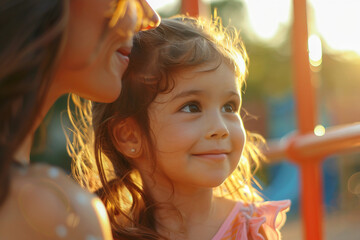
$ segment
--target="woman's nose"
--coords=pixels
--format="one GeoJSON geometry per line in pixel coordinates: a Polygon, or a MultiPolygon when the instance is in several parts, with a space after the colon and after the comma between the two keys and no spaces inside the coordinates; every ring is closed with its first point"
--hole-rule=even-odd
{"type": "Polygon", "coordinates": [[[156,27],[160,24],[161,20],[160,16],[158,14],[149,4],[146,0],[138,0],[142,9],[142,14],[143,14],[141,23],[140,27],[140,31],[148,30],[156,27]]]}

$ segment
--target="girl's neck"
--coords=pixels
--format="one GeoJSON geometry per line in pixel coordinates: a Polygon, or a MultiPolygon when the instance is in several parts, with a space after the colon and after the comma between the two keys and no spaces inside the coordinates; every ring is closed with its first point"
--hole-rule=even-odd
{"type": "Polygon", "coordinates": [[[213,191],[211,188],[205,189],[183,188],[179,189],[176,185],[173,192],[171,188],[164,186],[162,187],[157,185],[157,186],[151,188],[151,192],[153,197],[156,202],[160,203],[159,208],[156,213],[156,218],[158,223],[158,231],[171,239],[176,239],[175,235],[179,235],[182,240],[184,238],[183,233],[187,236],[193,230],[194,226],[200,225],[206,223],[210,223],[216,216],[217,211],[215,201],[214,203],[213,191]]]}
{"type": "Polygon", "coordinates": [[[211,191],[200,191],[194,194],[180,194],[175,191],[172,201],[168,201],[168,205],[164,205],[164,209],[160,204],[160,208],[157,212],[156,217],[158,223],[157,227],[157,231],[164,236],[172,240],[175,239],[185,239],[189,240],[198,239],[211,239],[219,229],[234,206],[235,202],[222,198],[214,197],[210,188],[211,191]]]}
{"type": "MultiPolygon", "coordinates": [[[[212,189],[200,189],[202,190],[185,192],[183,191],[174,191],[174,193],[166,194],[161,193],[155,198],[161,200],[158,202],[167,202],[173,205],[177,210],[181,212],[182,217],[188,222],[195,222],[199,221],[200,222],[206,220],[210,216],[213,211],[213,198],[212,189]]],[[[167,211],[162,212],[164,213],[160,213],[160,215],[167,216],[167,211]]]]}

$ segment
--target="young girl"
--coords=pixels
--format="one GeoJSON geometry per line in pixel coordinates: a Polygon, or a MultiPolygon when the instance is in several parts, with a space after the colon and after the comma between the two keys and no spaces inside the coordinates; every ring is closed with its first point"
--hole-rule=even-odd
{"type": "Polygon", "coordinates": [[[242,86],[244,85],[246,70],[246,54],[236,30],[222,28],[220,19],[216,18],[210,23],[204,20],[181,17],[162,21],[159,28],[136,34],[129,65],[123,79],[123,87],[120,97],[112,104],[93,103],[92,107],[94,135],[95,151],[95,160],[97,168],[92,165],[91,148],[82,148],[77,155],[77,167],[75,171],[81,183],[99,194],[108,209],[115,239],[192,239],[196,240],[245,239],[280,239],[279,229],[285,221],[285,213],[291,204],[288,200],[276,202],[263,202],[252,185],[253,178],[252,169],[258,167],[261,155],[256,145],[261,143],[261,138],[245,131],[240,115],[242,86]],[[101,184],[97,177],[99,173],[101,184]]]}

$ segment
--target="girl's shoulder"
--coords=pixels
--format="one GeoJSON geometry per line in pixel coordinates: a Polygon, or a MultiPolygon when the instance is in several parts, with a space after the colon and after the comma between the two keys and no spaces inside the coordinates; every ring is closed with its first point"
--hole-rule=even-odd
{"type": "Polygon", "coordinates": [[[290,207],[290,200],[285,200],[281,201],[274,201],[256,202],[251,204],[240,201],[234,203],[232,209],[216,234],[212,240],[220,240],[231,239],[248,240],[246,239],[261,240],[265,239],[274,240],[282,239],[279,231],[286,221],[286,212],[288,212],[290,207]]]}
{"type": "Polygon", "coordinates": [[[112,239],[110,227],[105,208],[102,203],[95,195],[85,191],[60,168],[43,164],[33,164],[28,167],[15,167],[12,171],[12,177],[9,195],[3,206],[0,209],[0,232],[5,233],[8,239],[112,239]]]}

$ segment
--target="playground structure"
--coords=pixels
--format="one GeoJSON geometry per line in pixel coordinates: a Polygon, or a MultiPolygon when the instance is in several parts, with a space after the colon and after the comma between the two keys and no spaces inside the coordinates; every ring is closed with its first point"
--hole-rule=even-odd
{"type": "MultiPolygon", "coordinates": [[[[321,133],[314,131],[317,123],[318,114],[316,110],[316,104],[315,89],[312,82],[307,43],[308,41],[308,33],[306,9],[306,0],[293,0],[292,50],[293,75],[297,118],[297,132],[292,134],[287,138],[280,141],[269,141],[269,149],[266,154],[270,161],[275,161],[278,159],[290,159],[298,165],[300,170],[301,200],[301,209],[303,228],[303,237],[307,240],[319,240],[323,239],[323,195],[322,174],[321,170],[322,162],[326,156],[351,151],[360,151],[360,123],[356,123],[323,129],[321,133]]],[[[198,0],[182,0],[182,12],[196,17],[199,13],[199,4],[198,0]]]]}

